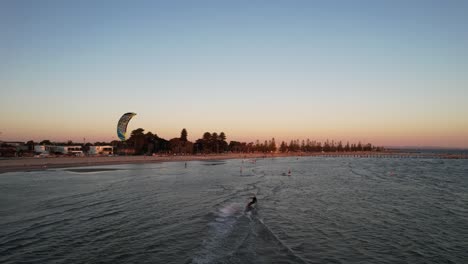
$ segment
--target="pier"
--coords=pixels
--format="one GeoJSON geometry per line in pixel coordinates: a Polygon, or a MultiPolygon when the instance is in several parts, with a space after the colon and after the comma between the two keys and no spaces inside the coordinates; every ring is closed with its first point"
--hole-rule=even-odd
{"type": "Polygon", "coordinates": [[[303,156],[312,156],[323,157],[338,158],[336,157],[345,158],[376,158],[399,159],[468,159],[468,154],[446,154],[426,153],[428,154],[422,153],[400,153],[384,152],[378,153],[380,152],[372,153],[348,153],[339,152],[335,153],[308,153],[303,156]]]}

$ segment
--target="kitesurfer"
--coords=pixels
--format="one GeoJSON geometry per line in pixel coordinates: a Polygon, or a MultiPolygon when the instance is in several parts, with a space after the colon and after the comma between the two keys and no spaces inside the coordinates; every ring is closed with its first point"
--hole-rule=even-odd
{"type": "Polygon", "coordinates": [[[248,209],[252,209],[252,205],[256,203],[257,201],[256,196],[254,196],[253,198],[252,196],[252,201],[248,203],[249,204],[245,207],[248,209]]]}

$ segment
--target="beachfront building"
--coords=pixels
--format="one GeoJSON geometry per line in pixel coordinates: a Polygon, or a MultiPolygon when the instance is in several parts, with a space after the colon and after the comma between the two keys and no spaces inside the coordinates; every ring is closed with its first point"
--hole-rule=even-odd
{"type": "Polygon", "coordinates": [[[91,155],[112,155],[113,153],[113,147],[111,146],[89,146],[89,150],[88,154],[91,155]]]}
{"type": "Polygon", "coordinates": [[[28,150],[28,146],[23,142],[16,142],[12,141],[10,142],[6,141],[2,141],[1,144],[3,146],[7,147],[11,147],[16,148],[17,151],[26,151],[28,150]]]}
{"type": "Polygon", "coordinates": [[[17,157],[19,152],[24,150],[25,147],[27,151],[27,146],[25,146],[23,142],[11,142],[1,141],[0,146],[0,157],[17,157]]]}
{"type": "Polygon", "coordinates": [[[50,149],[50,147],[46,145],[35,145],[34,147],[34,151],[35,153],[48,154],[50,149]]]}
{"type": "Polygon", "coordinates": [[[45,149],[46,151],[52,154],[64,154],[69,155],[80,156],[84,155],[83,151],[81,146],[55,146],[51,145],[47,146],[46,144],[45,149]]]}

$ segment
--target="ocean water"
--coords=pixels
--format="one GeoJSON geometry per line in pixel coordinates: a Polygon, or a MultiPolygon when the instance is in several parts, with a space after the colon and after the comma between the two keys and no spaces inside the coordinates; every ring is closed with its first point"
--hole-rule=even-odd
{"type": "Polygon", "coordinates": [[[63,169],[29,172],[0,173],[0,263],[468,263],[468,160],[300,157],[243,160],[176,162],[95,167],[99,171],[63,169]],[[259,199],[256,208],[248,213],[243,210],[253,194],[259,199]]]}

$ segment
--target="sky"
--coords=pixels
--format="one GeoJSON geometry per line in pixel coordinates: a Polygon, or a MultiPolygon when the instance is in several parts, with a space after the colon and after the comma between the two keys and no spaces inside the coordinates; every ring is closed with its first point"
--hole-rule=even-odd
{"type": "Polygon", "coordinates": [[[122,113],[137,112],[127,129],[143,128],[167,139],[180,136],[181,128],[187,128],[189,141],[201,138],[204,132],[225,132],[228,140],[244,141],[267,140],[273,138],[277,141],[295,139],[359,141],[385,146],[417,146],[468,147],[468,1],[197,1],[58,1],[8,0],[0,2],[0,140],[71,140],[78,142],[108,141],[117,139],[116,124],[122,113]]]}

